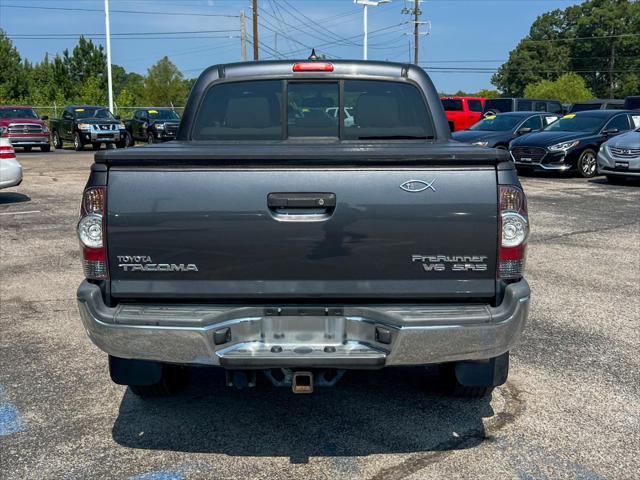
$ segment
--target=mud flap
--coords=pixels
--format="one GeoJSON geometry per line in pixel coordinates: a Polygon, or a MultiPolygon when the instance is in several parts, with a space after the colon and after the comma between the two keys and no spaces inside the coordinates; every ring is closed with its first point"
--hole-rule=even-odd
{"type": "Polygon", "coordinates": [[[112,381],[117,384],[124,385],[146,386],[156,384],[162,380],[163,367],[161,363],[152,361],[125,359],[113,356],[109,356],[109,368],[112,381]]]}
{"type": "Polygon", "coordinates": [[[460,385],[467,387],[494,387],[504,384],[507,380],[509,368],[509,351],[497,357],[482,361],[469,361],[457,362],[454,367],[456,379],[460,385]]]}

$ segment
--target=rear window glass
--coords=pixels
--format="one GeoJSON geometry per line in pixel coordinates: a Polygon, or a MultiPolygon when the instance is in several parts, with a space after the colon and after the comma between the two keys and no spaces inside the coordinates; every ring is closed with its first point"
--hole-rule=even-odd
{"type": "Polygon", "coordinates": [[[342,139],[372,140],[377,139],[424,139],[433,138],[433,129],[425,101],[417,88],[409,84],[396,82],[367,80],[343,80],[344,99],[340,99],[340,81],[298,81],[266,80],[217,84],[207,91],[195,119],[192,135],[193,140],[280,140],[286,135],[290,137],[337,137],[342,133],[342,139]],[[282,98],[286,86],[286,103],[282,98]],[[286,118],[286,130],[282,121],[286,118]],[[340,113],[341,102],[344,108],[340,113]]]}
{"type": "Polygon", "coordinates": [[[281,112],[283,83],[278,80],[266,80],[218,84],[209,89],[199,109],[192,136],[196,140],[277,140],[282,138],[282,117],[281,112]]]}
{"type": "Polygon", "coordinates": [[[501,112],[505,112],[512,111],[512,99],[492,99],[486,101],[484,111],[488,111],[490,110],[498,113],[501,112]]]}
{"type": "Polygon", "coordinates": [[[313,136],[338,137],[339,133],[337,112],[339,107],[339,84],[335,82],[322,83],[318,82],[310,82],[300,83],[291,81],[288,85],[288,101],[287,105],[288,131],[289,137],[304,137],[313,136]]]}
{"type": "Polygon", "coordinates": [[[475,112],[482,112],[483,108],[482,103],[480,100],[468,100],[468,102],[469,110],[475,112]]]}
{"type": "Polygon", "coordinates": [[[444,110],[447,111],[463,111],[463,104],[462,100],[458,99],[443,99],[441,100],[444,110]]]}
{"type": "Polygon", "coordinates": [[[625,109],[640,109],[640,97],[636,97],[632,98],[627,98],[625,102],[625,109]]]}
{"type": "Polygon", "coordinates": [[[353,117],[352,121],[345,120],[343,131],[343,139],[371,140],[380,139],[422,139],[433,138],[433,129],[424,99],[415,86],[405,83],[382,81],[362,81],[350,80],[344,82],[344,104],[347,109],[352,109],[353,117]]]}

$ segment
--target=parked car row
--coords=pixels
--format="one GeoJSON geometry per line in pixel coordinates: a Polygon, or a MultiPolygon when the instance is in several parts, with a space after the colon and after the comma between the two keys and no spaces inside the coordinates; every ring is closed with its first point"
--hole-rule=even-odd
{"type": "Polygon", "coordinates": [[[518,171],[573,171],[586,178],[590,178],[600,173],[611,179],[622,177],[640,177],[640,111],[607,109],[603,110],[586,110],[561,116],[548,113],[528,112],[513,112],[487,116],[467,130],[451,134],[454,140],[478,146],[509,150],[518,171]]]}
{"type": "Polygon", "coordinates": [[[33,107],[23,106],[0,106],[0,137],[10,140],[13,147],[19,147],[28,152],[35,146],[44,152],[49,152],[52,143],[56,149],[63,149],[65,142],[72,143],[76,151],[83,150],[86,145],[91,145],[95,151],[103,145],[113,145],[119,148],[133,146],[136,140],[154,143],[176,139],[180,118],[172,108],[148,108],[136,110],[133,118],[125,123],[111,113],[108,108],[100,106],[72,105],[64,108],[61,118],[50,119],[46,116],[39,117],[33,107]]]}
{"type": "Polygon", "coordinates": [[[559,101],[524,98],[504,98],[488,99],[477,97],[450,96],[452,97],[440,97],[450,128],[452,132],[468,129],[484,116],[493,116],[501,113],[512,112],[545,112],[558,115],[563,115],[567,113],[576,113],[580,111],[597,110],[635,110],[640,109],[640,96],[632,96],[625,99],[596,99],[573,104],[563,105],[559,101]]]}

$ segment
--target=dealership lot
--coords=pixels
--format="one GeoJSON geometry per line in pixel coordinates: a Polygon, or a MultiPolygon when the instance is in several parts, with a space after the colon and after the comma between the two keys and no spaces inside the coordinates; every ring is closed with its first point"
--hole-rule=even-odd
{"type": "Polygon", "coordinates": [[[94,153],[64,150],[48,154],[17,154],[25,172],[22,186],[0,192],[0,457],[2,478],[139,478],[143,479],[202,478],[484,478],[632,478],[640,469],[640,189],[639,185],[611,185],[599,177],[591,180],[543,176],[523,178],[533,227],[526,274],[534,292],[530,320],[520,345],[513,352],[510,380],[487,400],[461,400],[441,395],[432,369],[407,369],[347,374],[335,388],[297,396],[262,382],[256,389],[239,392],[222,387],[223,376],[217,371],[193,370],[193,385],[177,398],[143,401],[109,380],[106,357],[87,339],[76,312],[75,291],[82,277],[75,227],[80,197],[94,153]]]}

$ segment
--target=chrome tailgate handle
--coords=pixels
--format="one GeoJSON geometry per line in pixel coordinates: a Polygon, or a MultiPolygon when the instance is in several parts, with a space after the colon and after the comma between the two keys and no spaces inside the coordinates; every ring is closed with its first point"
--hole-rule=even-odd
{"type": "Polygon", "coordinates": [[[335,208],[336,204],[336,195],[333,193],[270,193],[268,196],[268,207],[271,209],[293,209],[297,208],[306,209],[320,208],[325,209],[335,208]]]}
{"type": "Polygon", "coordinates": [[[308,193],[269,193],[267,202],[270,212],[275,219],[280,221],[303,222],[314,222],[327,220],[334,212],[336,205],[336,195],[333,193],[308,193]]]}

